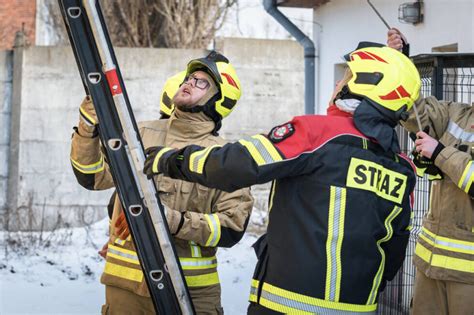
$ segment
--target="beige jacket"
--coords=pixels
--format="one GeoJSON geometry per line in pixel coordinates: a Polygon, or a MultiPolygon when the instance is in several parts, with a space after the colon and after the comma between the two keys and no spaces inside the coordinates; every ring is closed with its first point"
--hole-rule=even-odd
{"type": "MultiPolygon", "coordinates": [[[[197,184],[160,176],[154,177],[161,201],[168,209],[168,221],[171,233],[175,234],[175,245],[192,298],[212,295],[219,299],[220,291],[216,255],[217,247],[231,247],[241,239],[246,228],[254,201],[248,188],[229,193],[209,188],[197,184]],[[185,214],[182,226],[177,232],[181,219],[181,213],[185,214]]],[[[210,135],[215,125],[202,113],[192,114],[175,111],[169,120],[157,120],[140,123],[139,128],[144,147],[156,146],[160,145],[175,148],[180,148],[190,144],[203,146],[224,145],[224,139],[210,135]]],[[[104,284],[126,289],[143,296],[149,296],[133,243],[130,238],[122,242],[115,234],[114,226],[120,210],[118,198],[115,204],[110,226],[110,238],[105,269],[101,279],[104,284]]],[[[79,183],[88,189],[95,190],[109,189],[114,186],[109,168],[100,148],[99,138],[86,138],[75,132],[72,139],[71,160],[75,174],[79,183]]]]}
{"type": "MultiPolygon", "coordinates": [[[[432,279],[445,280],[474,284],[474,167],[473,159],[474,153],[474,109],[470,105],[451,102],[442,102],[433,97],[429,97],[416,102],[423,128],[429,126],[429,132],[431,136],[439,140],[445,147],[434,160],[435,164],[442,172],[445,177],[441,180],[432,181],[430,208],[424,219],[423,225],[415,251],[414,263],[418,269],[432,279]]],[[[408,130],[412,132],[418,131],[415,115],[412,109],[409,120],[402,124],[408,130]]]]}

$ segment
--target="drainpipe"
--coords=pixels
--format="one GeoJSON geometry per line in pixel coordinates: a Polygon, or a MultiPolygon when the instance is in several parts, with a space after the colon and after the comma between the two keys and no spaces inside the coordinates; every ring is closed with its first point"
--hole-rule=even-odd
{"type": "Polygon", "coordinates": [[[309,38],[279,10],[276,5],[276,0],[263,0],[263,4],[266,11],[282,25],[304,48],[305,70],[305,114],[314,114],[315,106],[315,46],[311,39],[309,38]]]}

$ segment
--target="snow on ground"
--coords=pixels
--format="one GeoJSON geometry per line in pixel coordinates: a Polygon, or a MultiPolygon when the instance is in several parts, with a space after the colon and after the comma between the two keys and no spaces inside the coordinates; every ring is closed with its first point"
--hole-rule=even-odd
{"type": "MultiPolygon", "coordinates": [[[[104,301],[104,287],[99,280],[105,262],[98,256],[97,252],[107,240],[108,218],[87,227],[60,229],[50,233],[29,232],[21,233],[12,233],[0,232],[0,314],[100,314],[100,308],[104,301]]],[[[230,249],[220,249],[218,255],[223,304],[226,314],[234,315],[246,313],[250,281],[256,261],[255,255],[251,246],[257,237],[247,233],[239,244],[230,249]]]]}

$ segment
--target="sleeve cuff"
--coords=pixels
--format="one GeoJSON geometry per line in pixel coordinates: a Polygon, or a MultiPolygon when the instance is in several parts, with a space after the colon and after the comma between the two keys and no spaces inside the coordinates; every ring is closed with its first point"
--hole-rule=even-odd
{"type": "Polygon", "coordinates": [[[172,235],[177,235],[180,230],[184,222],[184,214],[179,211],[167,208],[166,209],[166,217],[169,228],[172,235]]]}
{"type": "MultiPolygon", "coordinates": [[[[456,148],[448,146],[449,147],[445,147],[441,150],[440,150],[435,158],[432,157],[432,159],[437,167],[438,167],[442,170],[443,170],[443,166],[448,159],[454,154],[459,151],[456,148]]],[[[438,147],[434,150],[436,151],[436,150],[438,147]]]]}
{"type": "Polygon", "coordinates": [[[445,147],[441,142],[438,142],[438,144],[434,151],[433,151],[431,159],[434,161],[435,161],[439,154],[445,147]]]}

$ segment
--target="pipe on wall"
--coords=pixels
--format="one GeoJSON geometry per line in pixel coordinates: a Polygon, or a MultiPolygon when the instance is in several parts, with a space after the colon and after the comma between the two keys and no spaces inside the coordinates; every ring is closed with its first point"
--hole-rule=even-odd
{"type": "Polygon", "coordinates": [[[276,7],[276,0],[263,0],[263,4],[266,11],[294,37],[304,48],[305,72],[305,114],[314,114],[315,108],[315,47],[313,41],[308,37],[276,7]]]}

